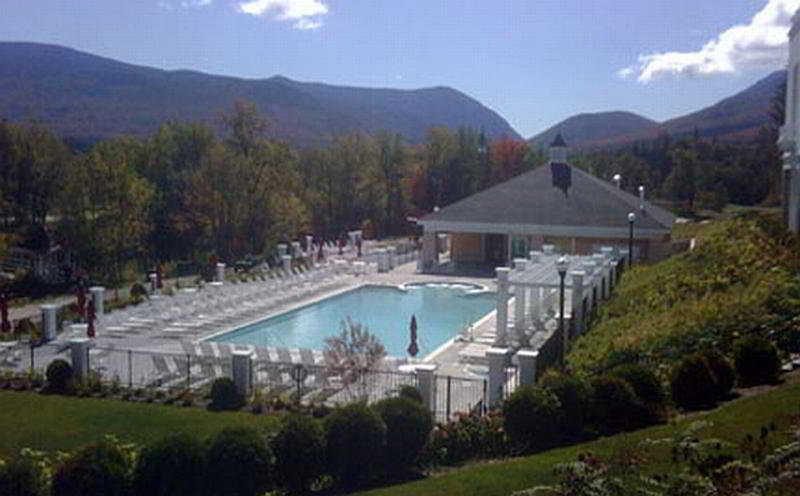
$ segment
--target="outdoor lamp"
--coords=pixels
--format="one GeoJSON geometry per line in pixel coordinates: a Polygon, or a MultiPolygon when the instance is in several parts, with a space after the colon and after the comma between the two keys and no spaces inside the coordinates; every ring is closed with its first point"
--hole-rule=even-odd
{"type": "Polygon", "coordinates": [[[559,327],[562,337],[562,362],[564,362],[567,350],[568,336],[564,326],[565,300],[565,278],[567,270],[569,266],[569,262],[566,256],[560,256],[555,263],[555,264],[560,280],[559,292],[560,298],[559,327]]]}
{"type": "Polygon", "coordinates": [[[629,256],[628,263],[629,269],[632,265],[633,251],[633,228],[636,217],[635,213],[631,212],[628,214],[629,230],[629,238],[628,254],[629,256]]]}

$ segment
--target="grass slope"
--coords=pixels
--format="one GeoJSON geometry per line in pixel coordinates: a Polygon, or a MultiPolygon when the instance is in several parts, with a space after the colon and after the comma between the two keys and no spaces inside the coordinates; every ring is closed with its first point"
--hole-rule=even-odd
{"type": "Polygon", "coordinates": [[[275,428],[279,419],[274,416],[256,416],[248,413],[210,412],[201,409],[151,404],[144,404],[102,399],[81,398],[18,392],[0,391],[0,457],[10,457],[17,454],[21,448],[28,447],[43,450],[69,450],[101,439],[108,434],[113,434],[125,442],[145,443],[178,432],[186,432],[203,438],[211,435],[226,427],[244,425],[269,429],[275,428]]]}
{"type": "MultiPolygon", "coordinates": [[[[574,461],[579,453],[591,452],[597,455],[607,456],[622,452],[646,439],[659,439],[669,437],[681,432],[696,420],[709,421],[713,424],[698,433],[703,437],[714,437],[738,443],[748,433],[757,434],[762,426],[774,422],[780,432],[787,428],[800,412],[800,384],[795,383],[782,386],[764,394],[737,399],[712,411],[683,418],[674,423],[601,439],[588,443],[549,451],[526,457],[490,463],[467,466],[449,473],[410,483],[358,493],[362,496],[398,496],[405,495],[434,496],[507,496],[513,492],[533,486],[554,482],[553,469],[556,464],[574,461]]],[[[788,438],[786,432],[775,436],[774,442],[785,442],[788,438]]],[[[667,463],[670,455],[663,451],[656,462],[667,463]]]]}

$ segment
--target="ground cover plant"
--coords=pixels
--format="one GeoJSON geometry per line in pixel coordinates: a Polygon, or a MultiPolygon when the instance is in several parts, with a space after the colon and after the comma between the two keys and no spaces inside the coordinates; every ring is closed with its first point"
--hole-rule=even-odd
{"type": "Polygon", "coordinates": [[[636,266],[624,274],[622,283],[608,302],[601,306],[589,332],[575,342],[568,358],[570,368],[594,374],[630,361],[638,361],[658,369],[661,376],[666,377],[674,364],[690,353],[711,347],[731,357],[734,342],[742,336],[755,335],[766,337],[782,346],[782,351],[794,351],[800,332],[800,282],[796,277],[800,263],[798,237],[790,235],[774,216],[760,214],[743,216],[707,224],[696,232],[696,248],[651,266],[636,266]]]}

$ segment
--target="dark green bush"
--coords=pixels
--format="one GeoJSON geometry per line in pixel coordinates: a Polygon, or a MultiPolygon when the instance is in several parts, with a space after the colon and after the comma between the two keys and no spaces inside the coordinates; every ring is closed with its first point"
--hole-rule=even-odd
{"type": "Polygon", "coordinates": [[[148,297],[148,292],[146,288],[140,283],[134,283],[130,289],[130,296],[133,300],[137,301],[141,301],[143,299],[148,297]]]}
{"type": "Polygon", "coordinates": [[[413,468],[417,461],[420,453],[429,438],[433,425],[432,413],[423,404],[407,397],[386,398],[372,406],[381,417],[387,427],[385,458],[387,471],[401,473],[413,468]]]}
{"type": "Polygon", "coordinates": [[[630,384],[637,398],[645,407],[648,418],[642,419],[648,424],[656,423],[665,418],[667,402],[667,395],[661,382],[654,372],[639,364],[632,363],[618,366],[610,371],[609,375],[623,380],[630,384]]]}
{"type": "Polygon", "coordinates": [[[214,379],[211,389],[211,402],[209,405],[209,409],[217,411],[224,410],[235,410],[240,408],[244,405],[245,401],[242,395],[238,392],[234,383],[231,378],[225,377],[214,379]]]}
{"type": "Polygon", "coordinates": [[[40,471],[30,460],[22,459],[15,459],[4,466],[0,464],[0,495],[29,496],[45,496],[46,491],[40,471]]]}
{"type": "Polygon", "coordinates": [[[205,486],[207,496],[254,496],[259,495],[273,488],[273,453],[262,435],[252,428],[231,428],[222,431],[213,439],[207,452],[205,486]]]}
{"type": "Polygon", "coordinates": [[[503,404],[504,427],[511,441],[524,449],[537,451],[554,446],[559,438],[559,424],[560,404],[556,395],[548,389],[532,386],[527,386],[517,389],[503,404]]]}
{"type": "Polygon", "coordinates": [[[410,399],[419,403],[424,403],[423,398],[418,388],[410,385],[404,385],[399,388],[398,397],[402,397],[410,399]]]}
{"type": "Polygon", "coordinates": [[[583,435],[587,412],[590,406],[591,398],[591,388],[586,381],[578,377],[550,369],[539,379],[539,385],[554,393],[560,402],[559,429],[562,439],[572,441],[580,439],[583,435]]]}
{"type": "Polygon", "coordinates": [[[52,496],[123,496],[129,493],[128,475],[129,471],[128,462],[123,453],[115,446],[105,443],[87,446],[76,453],[57,468],[52,478],[52,496]]]}
{"type": "Polygon", "coordinates": [[[673,370],[671,381],[671,389],[673,401],[679,407],[690,410],[711,406],[715,404],[718,397],[719,386],[715,375],[706,358],[700,354],[692,354],[683,359],[673,370]]]}
{"type": "Polygon", "coordinates": [[[325,473],[325,434],[321,424],[317,419],[301,414],[292,414],[286,418],[277,434],[272,441],[272,446],[276,459],[276,478],[280,485],[293,494],[302,493],[307,490],[312,482],[325,473]]]}
{"type": "Polygon", "coordinates": [[[714,375],[716,383],[715,394],[717,399],[723,399],[729,396],[736,382],[736,372],[731,362],[722,354],[715,350],[707,350],[702,353],[714,375]]]}
{"type": "Polygon", "coordinates": [[[599,376],[591,380],[592,398],[591,405],[588,415],[590,424],[599,434],[608,435],[631,430],[647,425],[648,420],[648,414],[644,406],[638,399],[632,387],[627,381],[611,376],[599,376]]]}
{"type": "Polygon", "coordinates": [[[47,390],[58,393],[63,393],[67,392],[71,389],[73,377],[73,370],[70,363],[62,359],[54,359],[48,366],[46,370],[47,390]]]}
{"type": "Polygon", "coordinates": [[[136,494],[151,496],[194,496],[202,492],[205,457],[204,448],[198,440],[187,434],[176,434],[164,438],[143,448],[139,456],[134,474],[133,486],[136,494]]]}
{"type": "Polygon", "coordinates": [[[747,336],[734,343],[734,360],[736,371],[743,385],[755,385],[773,383],[777,382],[780,374],[781,364],[777,349],[769,340],[756,336],[747,336]]]}
{"type": "Polygon", "coordinates": [[[377,473],[380,468],[382,457],[386,444],[386,425],[377,413],[365,405],[358,403],[340,408],[331,413],[325,420],[328,463],[331,473],[340,485],[353,487],[371,480],[377,473]]]}

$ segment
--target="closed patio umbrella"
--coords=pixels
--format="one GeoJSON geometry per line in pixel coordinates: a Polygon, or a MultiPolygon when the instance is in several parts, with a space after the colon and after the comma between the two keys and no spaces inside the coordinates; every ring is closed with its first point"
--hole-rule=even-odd
{"type": "Polygon", "coordinates": [[[92,300],[89,300],[87,308],[87,324],[88,322],[87,331],[87,335],[90,339],[95,337],[95,323],[96,313],[94,304],[92,300]]]}
{"type": "Polygon", "coordinates": [[[408,354],[413,358],[418,354],[419,350],[417,342],[417,324],[416,320],[415,315],[412,315],[410,326],[410,343],[407,349],[408,354]]]}
{"type": "Polygon", "coordinates": [[[0,332],[7,333],[11,331],[11,325],[9,321],[8,314],[8,302],[6,294],[0,292],[0,332]]]}

